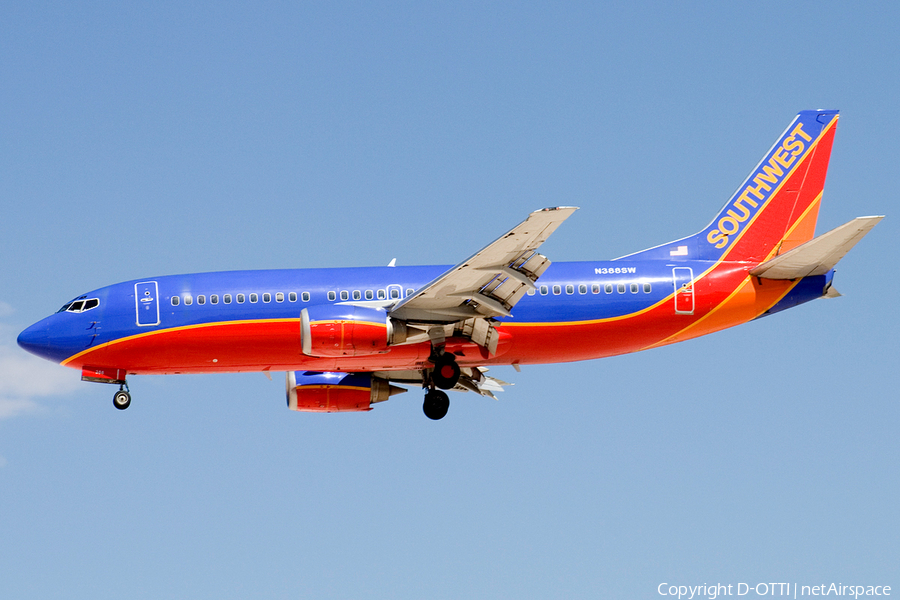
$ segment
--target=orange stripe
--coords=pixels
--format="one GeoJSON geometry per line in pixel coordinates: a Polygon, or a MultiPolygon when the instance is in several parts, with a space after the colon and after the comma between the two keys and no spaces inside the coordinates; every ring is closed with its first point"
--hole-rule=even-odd
{"type": "Polygon", "coordinates": [[[826,127],[817,138],[814,143],[809,146],[801,157],[794,166],[782,179],[779,184],[769,196],[764,206],[752,217],[750,221],[742,230],[735,239],[722,254],[724,258],[751,228],[756,220],[771,206],[771,202],[777,195],[794,174],[799,167],[818,146],[819,142],[823,139],[826,134],[837,122],[837,118],[834,118],[826,127]]]}
{"type": "Polygon", "coordinates": [[[765,280],[765,284],[761,284],[754,278],[748,277],[722,302],[708,313],[687,327],[661,341],[642,348],[648,349],[694,338],[752,320],[764,313],[786,296],[800,281],[765,280]]]}

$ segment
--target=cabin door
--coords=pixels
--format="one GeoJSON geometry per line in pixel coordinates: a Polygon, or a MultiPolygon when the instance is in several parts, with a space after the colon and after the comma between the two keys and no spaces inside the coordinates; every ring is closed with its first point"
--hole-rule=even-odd
{"type": "Polygon", "coordinates": [[[160,321],[158,294],[158,286],[156,281],[142,282],[135,284],[136,320],[138,326],[149,326],[158,325],[160,321]]]}
{"type": "Polygon", "coordinates": [[[694,314],[695,303],[693,273],[691,268],[687,267],[674,267],[673,271],[675,306],[675,314],[681,314],[690,315],[694,314]]]}

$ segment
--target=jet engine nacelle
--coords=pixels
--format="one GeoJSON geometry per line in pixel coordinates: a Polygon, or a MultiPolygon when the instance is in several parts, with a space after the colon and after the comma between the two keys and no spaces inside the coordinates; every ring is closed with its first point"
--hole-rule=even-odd
{"type": "Polygon", "coordinates": [[[322,305],[303,309],[301,313],[301,343],[303,353],[309,356],[328,357],[361,356],[386,353],[390,344],[404,341],[406,328],[402,322],[392,320],[383,309],[344,305],[322,305]]]}
{"type": "Polygon", "coordinates": [[[307,412],[358,412],[372,410],[371,404],[386,400],[391,396],[408,390],[390,385],[387,381],[367,373],[356,374],[352,373],[300,371],[296,372],[287,372],[286,382],[288,407],[292,410],[307,412]]]}

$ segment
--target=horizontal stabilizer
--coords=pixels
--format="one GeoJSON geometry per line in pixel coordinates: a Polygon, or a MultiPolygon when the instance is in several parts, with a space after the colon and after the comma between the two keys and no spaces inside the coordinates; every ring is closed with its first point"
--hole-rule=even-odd
{"type": "Polygon", "coordinates": [[[884,218],[882,215],[856,218],[785,253],[765,262],[750,270],[750,275],[768,279],[791,280],[810,276],[823,275],[829,271],[879,222],[884,218]]]}

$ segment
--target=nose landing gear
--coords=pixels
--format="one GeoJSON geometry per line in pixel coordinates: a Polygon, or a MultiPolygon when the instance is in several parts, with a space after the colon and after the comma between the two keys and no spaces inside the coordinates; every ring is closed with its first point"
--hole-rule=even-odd
{"type": "Polygon", "coordinates": [[[126,384],[121,384],[120,389],[113,395],[113,403],[115,407],[120,410],[125,410],[130,406],[131,400],[131,396],[126,384]]]}

